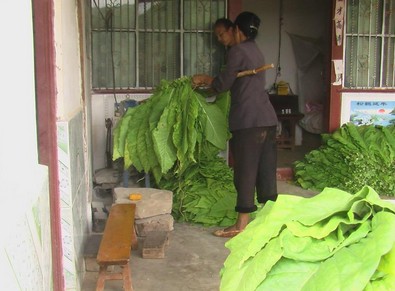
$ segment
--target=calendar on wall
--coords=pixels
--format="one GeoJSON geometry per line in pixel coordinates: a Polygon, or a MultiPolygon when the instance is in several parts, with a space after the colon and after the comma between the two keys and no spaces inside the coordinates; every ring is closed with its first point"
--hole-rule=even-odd
{"type": "Polygon", "coordinates": [[[356,125],[375,125],[386,126],[395,124],[395,93],[342,93],[341,118],[341,124],[351,122],[356,125]]]}

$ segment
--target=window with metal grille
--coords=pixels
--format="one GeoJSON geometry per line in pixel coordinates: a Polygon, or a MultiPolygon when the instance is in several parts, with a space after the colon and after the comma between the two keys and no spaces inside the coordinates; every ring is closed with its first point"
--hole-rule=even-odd
{"type": "Polygon", "coordinates": [[[159,84],[162,79],[171,80],[186,75],[192,75],[196,73],[216,74],[222,65],[224,56],[224,48],[215,39],[212,31],[215,20],[226,15],[227,1],[222,0],[91,0],[91,43],[92,65],[92,85],[95,90],[150,89],[159,84]]]}
{"type": "Polygon", "coordinates": [[[347,5],[345,39],[345,75],[344,86],[350,88],[372,89],[375,88],[395,88],[394,62],[395,56],[395,0],[348,0],[347,5]]]}

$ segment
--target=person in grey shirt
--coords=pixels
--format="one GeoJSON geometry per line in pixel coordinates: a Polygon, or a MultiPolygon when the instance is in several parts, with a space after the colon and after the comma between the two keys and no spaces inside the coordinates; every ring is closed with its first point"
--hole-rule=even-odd
{"type": "Polygon", "coordinates": [[[191,79],[195,85],[208,85],[218,92],[230,90],[231,98],[231,104],[229,116],[229,128],[232,134],[230,142],[230,149],[233,159],[234,181],[237,192],[237,198],[235,210],[239,213],[235,225],[215,231],[214,235],[222,237],[232,237],[243,231],[249,222],[251,213],[257,210],[255,203],[255,191],[258,203],[264,203],[270,200],[275,201],[277,197],[277,186],[276,179],[277,157],[276,129],[278,121],[275,111],[270,102],[269,97],[265,89],[265,82],[264,71],[253,75],[237,78],[237,74],[242,71],[254,69],[261,66],[265,63],[263,55],[255,41],[260,23],[259,17],[251,12],[243,12],[237,16],[234,25],[235,44],[228,50],[226,68],[216,77],[205,75],[196,75],[191,79]]]}

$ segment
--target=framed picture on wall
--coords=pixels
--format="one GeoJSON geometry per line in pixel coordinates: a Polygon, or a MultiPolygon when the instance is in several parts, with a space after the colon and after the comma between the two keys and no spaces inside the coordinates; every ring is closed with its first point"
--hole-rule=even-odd
{"type": "Polygon", "coordinates": [[[357,125],[376,125],[387,126],[395,123],[395,94],[381,93],[342,93],[341,112],[341,124],[351,122],[357,125]]]}

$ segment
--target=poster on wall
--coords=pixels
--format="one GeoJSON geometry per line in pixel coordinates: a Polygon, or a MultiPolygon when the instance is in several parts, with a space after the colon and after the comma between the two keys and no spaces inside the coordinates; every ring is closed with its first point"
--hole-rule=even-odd
{"type": "Polygon", "coordinates": [[[387,126],[395,123],[395,94],[379,93],[343,93],[342,95],[341,124],[351,122],[356,125],[374,125],[387,126]]]}

